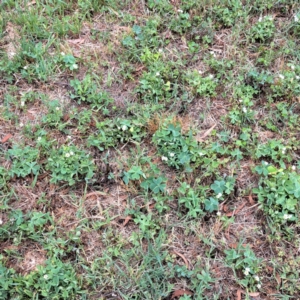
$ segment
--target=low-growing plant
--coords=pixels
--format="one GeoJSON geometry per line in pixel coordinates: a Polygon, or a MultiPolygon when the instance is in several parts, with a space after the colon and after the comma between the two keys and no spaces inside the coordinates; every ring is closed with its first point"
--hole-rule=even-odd
{"type": "Polygon", "coordinates": [[[272,16],[267,16],[263,17],[260,17],[260,18],[251,28],[249,33],[250,37],[253,42],[257,41],[264,42],[268,40],[272,37],[273,37],[276,27],[275,26],[274,21],[272,16]]]}
{"type": "Polygon", "coordinates": [[[54,183],[67,182],[70,186],[83,179],[87,182],[91,180],[94,174],[95,166],[90,156],[87,152],[76,147],[76,146],[71,145],[69,146],[63,146],[58,149],[52,150],[49,157],[45,168],[51,172],[51,177],[50,182],[54,183]]]}
{"type": "Polygon", "coordinates": [[[239,244],[236,249],[225,250],[226,258],[225,258],[227,263],[232,269],[240,284],[245,287],[251,291],[255,291],[261,289],[261,280],[258,275],[261,269],[261,264],[262,260],[256,257],[255,253],[253,251],[248,245],[246,246],[239,244]]]}
{"type": "Polygon", "coordinates": [[[199,148],[197,143],[193,136],[192,130],[187,134],[182,134],[182,130],[179,124],[174,124],[166,122],[161,128],[157,130],[153,136],[152,141],[156,145],[157,149],[162,161],[168,165],[177,169],[184,167],[186,170],[190,170],[190,164],[196,160],[196,158],[199,154],[199,148]]]}
{"type": "MultiPolygon", "coordinates": [[[[257,188],[253,189],[253,191],[257,196],[260,207],[266,215],[270,224],[274,224],[276,229],[280,228],[282,229],[290,224],[299,220],[299,215],[298,210],[300,195],[300,176],[293,170],[289,171],[288,169],[279,169],[272,165],[262,161],[262,165],[256,167],[255,171],[261,176],[257,188]]],[[[296,167],[292,168],[296,170],[296,167]]]]}
{"type": "Polygon", "coordinates": [[[197,71],[193,71],[187,75],[186,80],[189,85],[194,93],[197,95],[201,96],[206,97],[216,96],[216,90],[218,83],[217,84],[217,79],[211,74],[205,77],[197,71]]]}
{"type": "Polygon", "coordinates": [[[39,171],[41,167],[38,163],[39,155],[39,150],[35,148],[28,146],[23,147],[18,145],[14,145],[12,149],[7,150],[6,156],[8,160],[9,159],[12,160],[12,164],[10,170],[9,169],[9,174],[12,178],[14,176],[21,177],[25,177],[31,174],[36,175],[38,175],[39,171]]]}

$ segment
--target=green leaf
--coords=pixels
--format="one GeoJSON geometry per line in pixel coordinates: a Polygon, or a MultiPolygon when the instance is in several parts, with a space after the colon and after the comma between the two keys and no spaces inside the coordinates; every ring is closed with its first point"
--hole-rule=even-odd
{"type": "Polygon", "coordinates": [[[210,199],[205,199],[204,203],[205,205],[205,210],[210,212],[217,211],[218,209],[219,201],[212,197],[208,198],[210,199]]]}

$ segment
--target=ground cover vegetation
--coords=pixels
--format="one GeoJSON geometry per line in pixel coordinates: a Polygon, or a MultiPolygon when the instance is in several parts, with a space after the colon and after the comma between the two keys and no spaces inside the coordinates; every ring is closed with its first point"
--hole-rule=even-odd
{"type": "Polygon", "coordinates": [[[300,215],[300,144],[299,133],[300,95],[300,2],[290,0],[147,0],[143,1],[89,0],[68,1],[54,0],[2,0],[0,7],[0,299],[212,299],[300,299],[299,269],[300,215]]]}

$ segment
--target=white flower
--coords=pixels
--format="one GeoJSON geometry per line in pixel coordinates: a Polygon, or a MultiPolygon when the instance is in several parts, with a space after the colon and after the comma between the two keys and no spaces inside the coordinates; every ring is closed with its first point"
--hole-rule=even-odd
{"type": "Polygon", "coordinates": [[[25,102],[23,101],[21,101],[21,107],[24,107],[25,106],[25,102]]]}
{"type": "Polygon", "coordinates": [[[259,290],[261,288],[261,284],[258,284],[256,285],[259,290]]]}
{"type": "Polygon", "coordinates": [[[163,161],[168,161],[168,158],[164,156],[162,156],[161,159],[163,161]]]}
{"type": "Polygon", "coordinates": [[[46,273],[43,277],[45,277],[43,278],[47,280],[49,278],[47,274],[46,273]]]}
{"type": "Polygon", "coordinates": [[[201,152],[199,152],[200,157],[201,156],[204,156],[205,154],[201,152]]]}
{"type": "Polygon", "coordinates": [[[60,108],[58,107],[57,107],[55,108],[57,112],[60,108]]]}
{"type": "Polygon", "coordinates": [[[286,148],[284,148],[286,147],[282,148],[282,154],[285,154],[286,152],[286,148]]]}
{"type": "Polygon", "coordinates": [[[42,138],[40,136],[36,139],[39,141],[41,141],[42,138]]]}
{"type": "Polygon", "coordinates": [[[250,271],[250,268],[246,267],[248,268],[245,268],[244,273],[246,276],[249,275],[250,271]]]}
{"type": "Polygon", "coordinates": [[[15,52],[11,52],[9,53],[11,57],[15,56],[17,54],[15,52]]]}
{"type": "Polygon", "coordinates": [[[291,65],[291,69],[294,70],[295,70],[295,66],[293,65],[291,65]]]}
{"type": "Polygon", "coordinates": [[[70,155],[71,154],[67,153],[66,152],[65,157],[69,158],[67,157],[70,157],[70,155]]]}
{"type": "Polygon", "coordinates": [[[203,71],[199,70],[198,72],[200,75],[203,74],[203,71]]]}
{"type": "Polygon", "coordinates": [[[164,52],[162,51],[164,50],[160,48],[158,51],[160,53],[164,52]]]}
{"type": "Polygon", "coordinates": [[[262,21],[262,17],[260,16],[258,20],[258,22],[261,22],[262,21]]]}
{"type": "Polygon", "coordinates": [[[0,217],[0,225],[4,224],[3,223],[3,221],[0,217]]]}
{"type": "Polygon", "coordinates": [[[156,72],[156,76],[160,76],[160,73],[158,72],[156,72]]]}
{"type": "Polygon", "coordinates": [[[283,219],[286,220],[290,218],[290,217],[288,214],[284,214],[283,219]]]}
{"type": "Polygon", "coordinates": [[[180,13],[183,13],[183,10],[180,9],[176,10],[180,13]]]}
{"type": "Polygon", "coordinates": [[[264,162],[265,165],[268,165],[268,162],[264,162]]]}
{"type": "Polygon", "coordinates": [[[239,99],[239,102],[242,103],[244,101],[241,99],[239,99]]]}
{"type": "Polygon", "coordinates": [[[22,122],[18,125],[21,127],[25,126],[24,125],[22,122]]]}
{"type": "Polygon", "coordinates": [[[244,113],[247,113],[247,109],[248,108],[244,107],[242,109],[244,113]]]}
{"type": "Polygon", "coordinates": [[[75,154],[74,153],[73,151],[70,151],[70,154],[71,156],[75,154]]]}
{"type": "Polygon", "coordinates": [[[294,21],[297,22],[299,21],[299,19],[297,15],[294,16],[294,21]]]}
{"type": "Polygon", "coordinates": [[[259,276],[255,275],[254,277],[255,281],[259,282],[260,280],[259,276]]]}
{"type": "Polygon", "coordinates": [[[169,153],[170,158],[171,157],[174,157],[175,154],[173,153],[169,153]]]}
{"type": "Polygon", "coordinates": [[[71,136],[69,135],[68,134],[67,139],[71,139],[71,136]]]}
{"type": "Polygon", "coordinates": [[[222,197],[222,193],[218,193],[216,197],[218,199],[222,197]]]}
{"type": "Polygon", "coordinates": [[[283,76],[285,75],[279,74],[278,77],[283,80],[284,80],[285,77],[283,76]]]}
{"type": "Polygon", "coordinates": [[[217,216],[221,217],[219,216],[221,216],[221,212],[219,210],[217,213],[217,216]]]}
{"type": "Polygon", "coordinates": [[[26,70],[28,67],[27,65],[22,68],[26,70]]]}
{"type": "Polygon", "coordinates": [[[296,170],[296,166],[293,165],[292,168],[293,172],[294,171],[296,170]]]}
{"type": "Polygon", "coordinates": [[[298,80],[300,79],[300,77],[298,76],[294,77],[298,80]]]}
{"type": "Polygon", "coordinates": [[[65,56],[65,53],[63,52],[59,53],[62,55],[60,56],[65,56]]]}
{"type": "Polygon", "coordinates": [[[129,128],[125,125],[124,125],[121,127],[123,131],[125,131],[129,128]]]}
{"type": "Polygon", "coordinates": [[[72,67],[74,69],[78,69],[78,65],[77,64],[73,64],[72,67]]]}

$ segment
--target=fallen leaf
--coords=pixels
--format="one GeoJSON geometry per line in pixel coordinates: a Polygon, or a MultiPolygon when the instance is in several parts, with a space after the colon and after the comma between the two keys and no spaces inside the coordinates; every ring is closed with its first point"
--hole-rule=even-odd
{"type": "Polygon", "coordinates": [[[188,295],[192,295],[194,294],[190,291],[186,290],[177,290],[175,291],[174,291],[171,297],[171,299],[173,299],[177,297],[179,297],[186,294],[188,295]]]}
{"type": "Polygon", "coordinates": [[[281,279],[280,274],[276,274],[276,280],[278,285],[281,285],[281,279]]]}
{"type": "Polygon", "coordinates": [[[6,134],[8,135],[5,135],[1,141],[1,143],[4,143],[8,141],[12,136],[11,134],[6,134]]]}
{"type": "Polygon", "coordinates": [[[72,44],[77,45],[84,43],[84,39],[83,38],[79,38],[79,39],[68,40],[68,42],[72,44]]]}
{"type": "Polygon", "coordinates": [[[252,196],[251,193],[248,197],[249,201],[251,205],[255,205],[255,201],[254,201],[252,196]]]}
{"type": "Polygon", "coordinates": [[[95,191],[87,194],[85,194],[87,195],[83,198],[86,199],[92,196],[97,196],[98,195],[103,196],[107,196],[107,194],[103,192],[99,191],[95,191]]]}
{"type": "Polygon", "coordinates": [[[238,208],[231,212],[227,213],[226,214],[227,217],[230,217],[235,215],[239,213],[239,211],[243,210],[242,209],[246,204],[246,202],[243,203],[243,204],[238,207],[238,208]]]}
{"type": "Polygon", "coordinates": [[[199,134],[196,135],[196,141],[200,142],[204,141],[205,137],[207,137],[212,131],[216,126],[218,124],[214,124],[213,126],[202,134],[201,135],[199,134]]]}
{"type": "Polygon", "coordinates": [[[251,292],[253,293],[248,293],[249,296],[253,297],[257,297],[261,294],[258,292],[251,292]]]}
{"type": "Polygon", "coordinates": [[[185,255],[183,255],[180,253],[174,250],[172,252],[183,259],[183,260],[186,265],[187,269],[189,269],[189,264],[187,260],[184,256],[185,255]]]}
{"type": "Polygon", "coordinates": [[[26,4],[28,5],[26,6],[30,6],[36,4],[36,1],[32,1],[26,4]]]}
{"type": "Polygon", "coordinates": [[[123,224],[122,225],[124,228],[127,224],[132,218],[131,216],[127,216],[124,220],[123,224]]]}
{"type": "Polygon", "coordinates": [[[236,300],[241,300],[242,298],[242,292],[244,292],[240,289],[237,290],[237,295],[236,300]]]}

